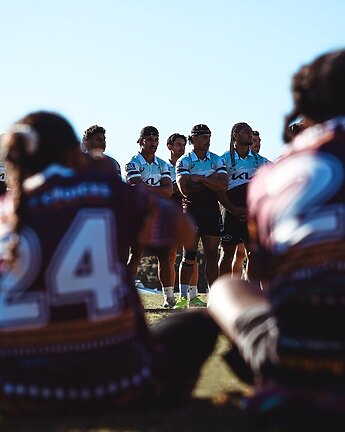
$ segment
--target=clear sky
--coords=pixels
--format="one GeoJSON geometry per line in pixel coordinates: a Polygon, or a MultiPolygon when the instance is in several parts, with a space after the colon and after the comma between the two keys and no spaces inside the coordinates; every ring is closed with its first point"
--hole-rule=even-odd
{"type": "Polygon", "coordinates": [[[1,0],[0,47],[1,56],[0,77],[0,131],[4,132],[11,123],[32,110],[46,109],[60,112],[71,121],[80,137],[85,129],[96,123],[107,129],[107,153],[119,161],[123,170],[124,165],[138,150],[137,139],[142,126],[155,125],[160,131],[160,145],[156,154],[163,159],[169,158],[165,140],[171,133],[178,132],[187,135],[195,124],[206,123],[212,131],[211,151],[221,154],[228,149],[230,131],[234,122],[245,121],[260,132],[262,139],[262,154],[270,159],[277,157],[282,149],[282,128],[284,115],[291,109],[290,83],[292,74],[304,63],[325,51],[345,47],[345,0],[240,0],[1,0]]]}

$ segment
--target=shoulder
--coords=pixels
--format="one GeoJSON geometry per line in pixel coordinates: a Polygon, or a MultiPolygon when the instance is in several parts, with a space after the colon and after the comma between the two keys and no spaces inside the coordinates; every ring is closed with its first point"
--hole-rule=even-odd
{"type": "Polygon", "coordinates": [[[189,173],[192,166],[192,160],[190,154],[191,153],[187,153],[182,156],[177,160],[175,170],[177,174],[185,173],[189,173]]]}
{"type": "Polygon", "coordinates": [[[259,154],[257,154],[258,160],[260,166],[266,164],[268,164],[273,163],[265,157],[264,157],[259,154]]]}
{"type": "Polygon", "coordinates": [[[223,160],[222,157],[215,153],[211,152],[209,153],[212,160],[217,160],[215,161],[223,160]]]}
{"type": "Polygon", "coordinates": [[[125,171],[128,172],[128,171],[137,170],[140,165],[140,163],[137,155],[134,155],[125,165],[125,171]]]}
{"type": "Polygon", "coordinates": [[[161,158],[160,158],[156,156],[156,160],[160,166],[164,166],[168,167],[168,162],[167,162],[161,158]]]}
{"type": "Polygon", "coordinates": [[[225,163],[230,160],[230,151],[227,151],[225,152],[220,156],[221,158],[225,163]]]}
{"type": "Polygon", "coordinates": [[[212,165],[215,165],[218,172],[221,169],[223,169],[225,173],[226,171],[226,163],[224,159],[220,156],[214,153],[210,152],[210,157],[212,165]]]}

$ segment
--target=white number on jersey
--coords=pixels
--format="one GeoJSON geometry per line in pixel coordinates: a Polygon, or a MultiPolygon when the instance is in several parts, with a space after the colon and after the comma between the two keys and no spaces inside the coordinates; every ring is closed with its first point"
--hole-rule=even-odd
{"type": "Polygon", "coordinates": [[[123,276],[124,270],[120,265],[117,258],[115,223],[113,213],[102,209],[86,209],[79,212],[69,229],[63,237],[52,258],[45,275],[47,292],[33,293],[26,292],[37,275],[40,267],[41,251],[37,237],[32,231],[25,230],[21,237],[19,271],[13,270],[4,274],[0,280],[1,287],[0,294],[0,326],[13,327],[30,324],[37,326],[43,325],[49,320],[49,305],[77,304],[86,303],[89,318],[94,319],[106,315],[114,315],[119,311],[123,303],[124,289],[123,276]]]}
{"type": "Polygon", "coordinates": [[[306,246],[313,244],[323,238],[330,240],[336,239],[343,235],[345,228],[341,222],[344,218],[345,206],[341,204],[323,204],[336,193],[343,182],[343,172],[340,162],[332,156],[309,154],[289,158],[270,172],[270,176],[266,178],[266,188],[274,204],[271,209],[271,238],[273,246],[278,252],[282,252],[287,248],[299,244],[306,246]]]}

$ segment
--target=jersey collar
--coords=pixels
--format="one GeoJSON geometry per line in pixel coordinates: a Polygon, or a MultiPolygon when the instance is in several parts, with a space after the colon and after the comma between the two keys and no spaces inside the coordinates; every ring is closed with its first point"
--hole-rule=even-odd
{"type": "MultiPolygon", "coordinates": [[[[194,150],[189,154],[191,154],[191,158],[193,162],[200,160],[199,158],[194,151],[194,150]]],[[[208,150],[205,155],[205,159],[202,160],[209,159],[209,160],[211,159],[210,152],[209,150],[208,150]]]]}
{"type": "MultiPolygon", "coordinates": [[[[143,165],[147,164],[148,165],[151,163],[147,162],[140,152],[138,152],[138,158],[139,162],[143,165]]],[[[156,155],[154,155],[154,158],[152,163],[156,164],[157,165],[158,165],[158,161],[156,155]]]]}

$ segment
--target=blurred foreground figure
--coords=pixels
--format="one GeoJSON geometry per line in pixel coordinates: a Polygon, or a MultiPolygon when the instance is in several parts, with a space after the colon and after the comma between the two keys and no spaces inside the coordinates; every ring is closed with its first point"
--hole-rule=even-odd
{"type": "Polygon", "coordinates": [[[109,156],[104,153],[106,149],[106,130],[101,126],[93,125],[84,131],[83,137],[81,145],[81,149],[92,157],[96,159],[103,158],[108,162],[109,168],[112,171],[117,175],[121,177],[121,168],[118,162],[113,158],[109,156]]]}
{"type": "Polygon", "coordinates": [[[218,279],[212,288],[210,312],[223,331],[234,343],[234,350],[227,355],[228,363],[244,379],[254,384],[255,397],[248,401],[248,408],[262,412],[283,403],[312,406],[316,414],[321,410],[345,413],[345,49],[323,55],[299,70],[292,79],[293,111],[286,119],[284,138],[287,142],[291,136],[289,125],[298,118],[302,118],[305,130],[299,133],[276,163],[260,169],[250,185],[248,193],[248,217],[252,255],[250,263],[256,282],[261,280],[266,288],[261,292],[248,282],[232,280],[228,276],[218,279]]]}
{"type": "Polygon", "coordinates": [[[212,350],[218,331],[205,312],[180,314],[149,329],[145,322],[144,312],[132,277],[126,265],[128,246],[135,241],[156,248],[178,246],[193,236],[191,224],[179,209],[168,201],[164,202],[141,190],[128,186],[110,171],[104,168],[105,158],[94,159],[82,152],[70,123],[58,114],[36,111],[18,121],[1,140],[1,149],[11,191],[0,197],[0,412],[12,414],[27,412],[39,413],[111,410],[116,408],[159,401],[163,404],[188,395],[199,373],[199,369],[212,350]],[[203,334],[203,338],[191,338],[196,328],[203,334]]]}

